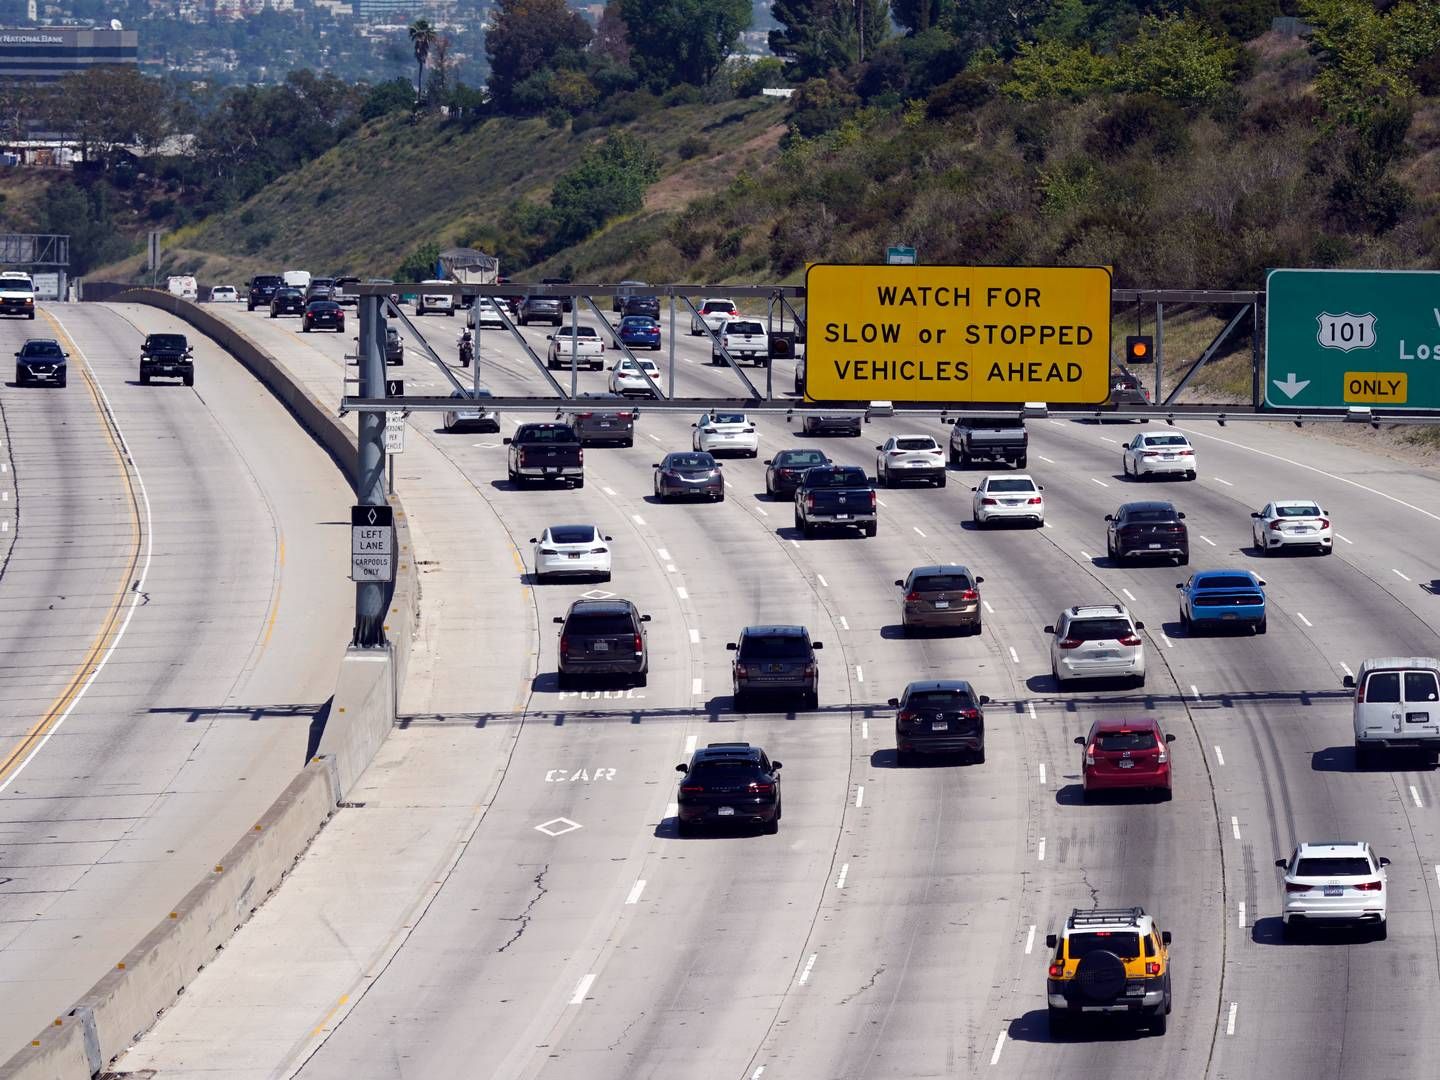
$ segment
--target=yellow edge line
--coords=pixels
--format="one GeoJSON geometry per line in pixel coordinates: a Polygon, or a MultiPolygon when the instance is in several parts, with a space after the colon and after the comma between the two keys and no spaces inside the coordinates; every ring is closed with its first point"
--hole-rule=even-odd
{"type": "MultiPolygon", "coordinates": [[[[140,560],[141,530],[138,503],[131,478],[109,417],[103,408],[90,372],[83,362],[78,366],[117,461],[129,495],[132,533],[132,553],[126,571],[97,636],[65,689],[0,764],[0,782],[4,781],[25,758],[38,741],[50,730],[73,701],[117,632],[120,615],[140,560]]],[[[74,355],[79,351],[60,323],[49,311],[41,309],[41,313],[74,355]]]]}
{"type": "Polygon", "coordinates": [[[337,1004],[328,1011],[322,1019],[320,1023],[312,1032],[312,1036],[318,1036],[323,1033],[327,1025],[337,1012],[342,1007],[349,1001],[349,995],[342,995],[338,1000],[337,1004]]]}
{"type": "Polygon", "coordinates": [[[265,632],[261,645],[262,651],[270,642],[278,615],[283,585],[283,573],[285,562],[285,548],[283,534],[278,539],[278,564],[275,585],[275,594],[265,632]]]}

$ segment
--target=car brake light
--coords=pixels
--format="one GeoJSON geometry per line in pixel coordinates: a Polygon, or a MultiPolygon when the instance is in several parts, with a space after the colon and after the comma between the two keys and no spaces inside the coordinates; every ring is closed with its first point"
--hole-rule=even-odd
{"type": "Polygon", "coordinates": [[[1057,979],[1062,977],[1064,972],[1064,966],[1060,963],[1051,963],[1048,970],[1049,977],[1057,979]]]}
{"type": "Polygon", "coordinates": [[[813,493],[811,494],[807,494],[805,501],[807,509],[813,510],[815,505],[815,497],[813,493]]]}
{"type": "Polygon", "coordinates": [[[905,452],[899,449],[890,449],[889,454],[893,456],[898,455],[905,452]]]}
{"type": "Polygon", "coordinates": [[[517,463],[519,467],[525,467],[527,451],[522,447],[519,451],[517,463]]]}
{"type": "Polygon", "coordinates": [[[643,650],[643,640],[641,634],[635,634],[633,639],[634,643],[634,651],[636,655],[640,655],[643,650]]]}
{"type": "Polygon", "coordinates": [[[538,553],[542,555],[553,555],[558,553],[556,549],[541,547],[538,553]]]}
{"type": "Polygon", "coordinates": [[[1362,891],[1381,891],[1382,885],[1380,880],[1356,883],[1353,888],[1362,891]]]}
{"type": "Polygon", "coordinates": [[[1166,750],[1160,749],[1156,757],[1157,764],[1163,764],[1168,763],[1168,754],[1166,750]]]}
{"type": "Polygon", "coordinates": [[[996,499],[988,497],[982,497],[982,505],[998,505],[998,501],[996,499]]]}
{"type": "Polygon", "coordinates": [[[629,412],[621,412],[616,414],[617,419],[624,421],[628,421],[632,419],[632,414],[629,412]]]}
{"type": "Polygon", "coordinates": [[[974,601],[978,599],[978,592],[973,589],[962,590],[960,595],[960,599],[966,601],[974,601]]]}
{"type": "Polygon", "coordinates": [[[1357,685],[1356,692],[1356,703],[1365,703],[1365,683],[1361,683],[1357,685]]]}
{"type": "Polygon", "coordinates": [[[1160,972],[1160,964],[1157,962],[1147,962],[1145,966],[1145,971],[1147,975],[1158,975],[1160,972]]]}
{"type": "Polygon", "coordinates": [[[682,785],[680,789],[682,793],[693,794],[703,793],[705,789],[702,785],[692,784],[682,785]]]}
{"type": "Polygon", "coordinates": [[[876,506],[877,498],[876,494],[872,489],[869,493],[870,510],[874,510],[876,506]]]}
{"type": "Polygon", "coordinates": [[[589,553],[594,554],[601,554],[606,553],[607,549],[604,547],[595,547],[591,549],[590,548],[589,553]]]}
{"type": "Polygon", "coordinates": [[[1132,633],[1118,639],[1119,643],[1126,646],[1135,646],[1141,644],[1141,640],[1136,634],[1132,633]]]}
{"type": "Polygon", "coordinates": [[[761,782],[751,782],[747,789],[749,793],[755,793],[760,794],[773,792],[775,786],[771,783],[761,782]]]}
{"type": "Polygon", "coordinates": [[[812,678],[818,675],[818,670],[815,664],[812,663],[807,665],[804,671],[804,676],[807,678],[812,678]]]}
{"type": "Polygon", "coordinates": [[[916,591],[908,592],[904,598],[906,603],[914,603],[920,601],[920,594],[916,591]]]}
{"type": "Polygon", "coordinates": [[[1077,647],[1082,644],[1081,639],[1065,638],[1058,641],[1058,646],[1063,649],[1072,649],[1077,647]]]}
{"type": "Polygon", "coordinates": [[[1028,498],[1028,505],[1038,505],[1042,503],[1043,499],[1039,496],[1028,498]]]}
{"type": "Polygon", "coordinates": [[[576,413],[577,419],[589,419],[593,417],[593,413],[590,412],[576,413]]]}
{"type": "Polygon", "coordinates": [[[971,709],[963,710],[961,714],[963,718],[972,720],[979,719],[980,714],[978,709],[970,708],[971,709]]]}
{"type": "Polygon", "coordinates": [[[1285,886],[1287,893],[1301,893],[1310,891],[1312,887],[1311,885],[1292,882],[1287,882],[1285,886]]]}
{"type": "Polygon", "coordinates": [[[1270,521],[1269,529],[1273,531],[1280,531],[1282,527],[1282,522],[1279,520],[1270,521]]]}
{"type": "Polygon", "coordinates": [[[742,663],[736,662],[734,669],[734,674],[739,678],[748,678],[748,668],[742,663]]]}
{"type": "Polygon", "coordinates": [[[562,635],[559,644],[559,651],[561,656],[568,656],[569,646],[568,638],[562,635]]]}
{"type": "Polygon", "coordinates": [[[584,451],[582,447],[578,452],[578,458],[577,463],[583,466],[584,458],[584,451]]]}
{"type": "Polygon", "coordinates": [[[1194,449],[1184,449],[1179,452],[1180,456],[1194,456],[1194,449]]]}
{"type": "Polygon", "coordinates": [[[1091,766],[1095,765],[1095,744],[1092,742],[1086,746],[1085,755],[1085,764],[1091,766]]]}

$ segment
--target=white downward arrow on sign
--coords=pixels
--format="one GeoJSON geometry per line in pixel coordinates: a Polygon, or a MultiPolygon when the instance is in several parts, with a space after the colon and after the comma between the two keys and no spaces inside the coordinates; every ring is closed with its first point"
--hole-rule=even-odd
{"type": "Polygon", "coordinates": [[[1286,381],[1272,380],[1273,384],[1286,394],[1288,398],[1292,399],[1310,384],[1310,380],[1297,380],[1294,372],[1288,372],[1286,381]]]}

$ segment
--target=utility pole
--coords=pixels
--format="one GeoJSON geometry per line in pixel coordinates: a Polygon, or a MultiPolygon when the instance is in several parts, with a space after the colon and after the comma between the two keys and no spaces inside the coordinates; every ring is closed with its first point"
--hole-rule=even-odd
{"type": "MultiPolygon", "coordinates": [[[[365,411],[358,413],[358,440],[354,486],[358,505],[388,507],[385,491],[385,470],[384,429],[386,421],[384,413],[365,411]]],[[[383,298],[378,295],[361,295],[359,299],[360,330],[359,337],[359,393],[362,398],[381,398],[386,396],[385,338],[386,329],[381,306],[383,298]]],[[[383,623],[394,582],[356,581],[356,616],[352,645],[359,647],[383,647],[386,643],[383,623]]]]}

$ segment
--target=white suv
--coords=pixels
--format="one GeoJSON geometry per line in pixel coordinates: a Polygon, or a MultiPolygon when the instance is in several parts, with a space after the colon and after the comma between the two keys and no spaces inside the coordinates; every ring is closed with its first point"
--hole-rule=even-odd
{"type": "MultiPolygon", "coordinates": [[[[426,293],[422,290],[415,300],[415,316],[421,316],[430,311],[442,311],[448,316],[453,316],[455,308],[455,297],[447,293],[426,293]]],[[[450,286],[454,283],[441,279],[427,279],[420,284],[425,285],[439,285],[450,286]]]]}
{"type": "Polygon", "coordinates": [[[927,482],[943,488],[946,483],[946,463],[943,449],[933,437],[926,435],[899,435],[888,438],[885,443],[877,446],[876,471],[878,486],[891,487],[907,481],[927,482]]]}
{"type": "Polygon", "coordinates": [[[698,309],[698,314],[692,315],[691,336],[700,336],[706,334],[707,330],[719,334],[727,322],[740,316],[733,300],[728,298],[706,298],[698,309]]]}
{"type": "Polygon", "coordinates": [[[1301,843],[1289,859],[1277,859],[1276,866],[1284,870],[1284,904],[1282,916],[1284,936],[1291,939],[1301,924],[1331,922],[1371,924],[1376,939],[1384,940],[1387,935],[1387,858],[1378,857],[1367,842],[1301,843]]]}
{"type": "Polygon", "coordinates": [[[1073,680],[1086,679],[1129,678],[1138,686],[1144,686],[1146,667],[1144,645],[1139,633],[1145,625],[1133,619],[1127,609],[1117,604],[1087,606],[1073,606],[1061,612],[1057,624],[1045,626],[1045,632],[1053,636],[1050,652],[1052,674],[1059,689],[1065,689],[1073,680]]]}
{"type": "Polygon", "coordinates": [[[1152,430],[1139,432],[1124,448],[1122,466],[1126,476],[1142,477],[1154,474],[1180,474],[1190,481],[1196,480],[1198,463],[1195,451],[1185,435],[1175,430],[1152,430]]]}

